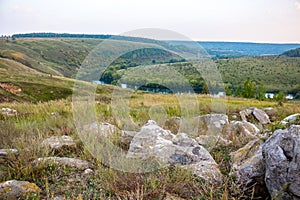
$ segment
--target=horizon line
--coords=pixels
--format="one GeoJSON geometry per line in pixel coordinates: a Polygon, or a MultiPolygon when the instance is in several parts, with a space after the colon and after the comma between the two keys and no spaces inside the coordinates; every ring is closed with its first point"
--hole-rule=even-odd
{"type": "MultiPolygon", "coordinates": [[[[288,45],[289,44],[293,44],[300,45],[300,41],[298,42],[292,41],[294,42],[280,42],[262,41],[258,41],[240,40],[236,41],[232,40],[217,40],[219,39],[213,40],[205,40],[193,39],[189,40],[165,39],[161,39],[160,41],[171,41],[190,42],[203,42],[228,43],[243,43],[262,44],[284,44],[288,45]]],[[[24,32],[22,33],[18,33],[2,34],[0,33],[1,36],[8,37],[12,37],[13,35],[31,34],[49,33],[54,34],[61,34],[80,35],[92,35],[97,36],[95,35],[119,36],[137,38],[141,38],[155,40],[159,40],[159,39],[143,37],[139,36],[132,36],[119,34],[101,33],[92,33],[66,32],[24,32]]],[[[32,37],[35,38],[39,38],[37,37],[32,37]]],[[[56,38],[60,38],[62,37],[58,37],[56,38]]],[[[43,37],[40,37],[40,38],[44,38],[43,37]]],[[[47,38],[48,37],[44,37],[45,38],[47,38]]]]}

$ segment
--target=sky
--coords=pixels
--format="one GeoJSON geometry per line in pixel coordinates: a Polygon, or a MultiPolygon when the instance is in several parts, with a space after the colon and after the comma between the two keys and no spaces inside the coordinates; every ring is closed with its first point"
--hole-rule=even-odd
{"type": "MultiPolygon", "coordinates": [[[[10,35],[16,33],[43,32],[74,33],[99,34],[112,34],[121,35],[125,32],[143,28],[155,28],[171,30],[181,34],[192,40],[203,41],[228,41],[251,42],[290,43],[300,43],[300,0],[0,0],[0,35],[10,35]]],[[[163,39],[177,39],[170,36],[169,38],[166,34],[163,39]]]]}

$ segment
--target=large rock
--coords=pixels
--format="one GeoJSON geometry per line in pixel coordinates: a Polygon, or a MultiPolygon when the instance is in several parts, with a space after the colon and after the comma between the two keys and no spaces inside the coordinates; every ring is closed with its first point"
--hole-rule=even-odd
{"type": "Polygon", "coordinates": [[[98,125],[98,122],[94,122],[88,125],[84,125],[83,128],[84,131],[89,132],[89,131],[95,134],[100,134],[102,138],[103,137],[110,138],[115,138],[115,136],[121,137],[120,138],[120,139],[123,145],[129,145],[132,139],[137,132],[135,131],[119,130],[116,126],[106,122],[100,122],[98,125]]]}
{"type": "Polygon", "coordinates": [[[235,174],[237,178],[238,183],[242,185],[243,189],[248,195],[252,193],[254,185],[254,195],[264,199],[269,196],[264,180],[265,174],[265,165],[264,160],[262,154],[262,142],[260,139],[256,139],[251,141],[246,145],[235,152],[231,152],[231,160],[232,164],[231,173],[235,174]]]}
{"type": "Polygon", "coordinates": [[[253,108],[250,108],[240,111],[240,114],[242,121],[248,121],[248,119],[252,114],[258,122],[263,125],[271,123],[270,122],[269,116],[266,113],[266,112],[262,110],[255,107],[251,107],[253,108]]]}
{"type": "Polygon", "coordinates": [[[255,117],[259,122],[259,123],[264,125],[265,124],[269,124],[270,122],[269,116],[262,110],[257,108],[254,108],[253,113],[253,114],[255,117]]]}
{"type": "Polygon", "coordinates": [[[294,114],[287,117],[282,120],[281,123],[284,125],[295,122],[297,119],[300,119],[300,114],[298,113],[296,114],[294,114]]]}
{"type": "Polygon", "coordinates": [[[41,190],[40,189],[36,184],[25,181],[21,181],[11,180],[1,183],[0,184],[0,199],[30,199],[35,196],[37,197],[41,190]]]}
{"type": "Polygon", "coordinates": [[[115,126],[111,124],[106,122],[102,122],[98,123],[96,120],[95,122],[83,126],[83,131],[89,131],[93,133],[98,133],[105,137],[109,136],[119,131],[116,126],[115,126]]]}
{"type": "Polygon", "coordinates": [[[191,170],[193,174],[197,176],[213,183],[222,183],[222,176],[218,168],[218,166],[208,151],[201,146],[193,139],[189,136],[183,133],[180,133],[176,135],[172,134],[169,130],[165,130],[160,127],[153,121],[149,121],[147,124],[142,127],[139,133],[135,135],[131,143],[127,156],[130,158],[138,158],[144,160],[150,159],[154,157],[160,161],[158,162],[164,163],[168,165],[178,165],[184,168],[191,170]]]}
{"type": "Polygon", "coordinates": [[[45,139],[42,143],[44,145],[48,146],[53,150],[59,150],[63,148],[76,148],[76,144],[70,136],[62,135],[64,136],[52,136],[49,138],[45,139]]]}
{"type": "Polygon", "coordinates": [[[266,168],[265,181],[270,194],[276,199],[288,200],[291,199],[300,199],[300,134],[300,125],[293,125],[288,129],[275,131],[273,135],[269,138],[263,146],[263,155],[265,160],[266,168]]]}
{"type": "Polygon", "coordinates": [[[42,158],[39,158],[33,161],[33,163],[37,165],[46,163],[46,164],[50,163],[48,164],[62,165],[77,169],[82,170],[89,169],[91,166],[91,164],[87,161],[74,158],[62,157],[46,157],[42,158]]]}
{"type": "Polygon", "coordinates": [[[249,122],[245,121],[241,122],[242,121],[231,121],[230,123],[223,132],[223,137],[228,140],[233,141],[234,141],[238,144],[244,144],[250,141],[259,137],[258,133],[259,133],[260,130],[253,124],[249,122]]]}
{"type": "Polygon", "coordinates": [[[230,141],[227,141],[221,137],[222,133],[229,122],[228,121],[228,116],[223,114],[206,114],[208,115],[204,115],[197,117],[195,123],[189,126],[199,128],[196,130],[196,134],[191,132],[193,132],[193,130],[189,130],[189,134],[195,137],[199,144],[204,146],[209,149],[218,146],[222,146],[226,144],[224,143],[230,143],[230,141]]]}
{"type": "Polygon", "coordinates": [[[224,127],[229,123],[228,120],[228,116],[224,114],[206,114],[208,115],[199,116],[198,119],[199,127],[198,131],[199,135],[212,135],[217,136],[221,134],[223,130],[224,127]]]}
{"type": "Polygon", "coordinates": [[[224,139],[223,137],[219,136],[200,135],[200,136],[195,138],[195,139],[200,145],[205,147],[206,148],[210,148],[225,147],[233,143],[232,142],[231,140],[224,139]]]}
{"type": "Polygon", "coordinates": [[[243,121],[247,121],[248,115],[249,117],[252,113],[254,111],[250,109],[246,109],[239,112],[239,113],[242,120],[243,121]]]}
{"type": "Polygon", "coordinates": [[[116,126],[113,125],[106,122],[101,122],[99,128],[99,134],[100,132],[101,136],[105,136],[106,137],[111,136],[118,132],[119,131],[116,126]]]}

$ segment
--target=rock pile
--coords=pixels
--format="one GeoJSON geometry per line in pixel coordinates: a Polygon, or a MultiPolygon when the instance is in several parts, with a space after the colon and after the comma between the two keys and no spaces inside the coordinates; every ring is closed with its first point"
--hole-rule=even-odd
{"type": "Polygon", "coordinates": [[[222,183],[222,176],[218,168],[217,164],[209,153],[205,148],[201,146],[193,139],[185,133],[179,133],[176,135],[172,134],[169,130],[165,130],[160,127],[153,121],[150,121],[142,127],[140,131],[133,138],[130,144],[130,147],[127,156],[130,158],[138,158],[143,160],[148,159],[153,157],[157,158],[160,162],[165,163],[169,165],[178,165],[184,168],[187,168],[192,171],[192,173],[201,178],[214,183],[222,183]]]}
{"type": "MultiPolygon", "coordinates": [[[[233,121],[229,121],[227,115],[221,114],[209,114],[197,117],[193,123],[197,121],[197,131],[191,133],[182,131],[179,127],[177,135],[159,126],[155,121],[150,120],[137,131],[120,130],[115,126],[111,124],[103,122],[99,124],[96,122],[83,128],[108,139],[117,136],[121,144],[128,149],[126,157],[141,160],[149,160],[154,158],[161,166],[172,167],[175,165],[212,184],[221,185],[223,178],[218,165],[210,154],[208,150],[214,147],[225,147],[238,142],[246,145],[236,151],[231,153],[231,173],[235,175],[237,181],[242,187],[246,194],[252,195],[252,189],[254,186],[254,196],[263,199],[271,197],[278,200],[300,199],[300,125],[292,125],[288,128],[284,130],[276,130],[269,138],[261,139],[262,135],[260,133],[266,124],[270,123],[269,117],[263,110],[256,108],[251,108],[240,111],[240,116],[243,121],[237,121],[238,117],[233,121]]],[[[33,183],[22,181],[10,180],[0,184],[0,199],[18,199],[27,197],[27,195],[39,195],[41,189],[33,183]]],[[[66,166],[74,169],[75,173],[81,173],[82,177],[89,176],[94,173],[92,164],[87,161],[75,158],[63,157],[43,157],[34,160],[32,163],[34,167],[46,164],[61,166],[66,166]]],[[[64,135],[62,136],[53,136],[45,139],[42,144],[48,147],[52,150],[64,151],[66,149],[76,149],[76,144],[70,136],[64,135]]],[[[7,164],[11,158],[17,158],[19,153],[17,149],[0,149],[0,165],[7,164]]],[[[298,120],[300,114],[295,114],[284,119],[281,123],[286,126],[298,120]]],[[[2,114],[8,116],[17,115],[17,111],[7,108],[1,108],[2,114]]],[[[176,199],[171,194],[167,199],[176,199]]],[[[180,119],[178,119],[179,123],[175,126],[180,126],[180,119]]]]}
{"type": "Polygon", "coordinates": [[[300,153],[300,125],[291,125],[288,129],[275,131],[271,137],[264,143],[259,140],[252,141],[244,147],[236,152],[232,153],[232,172],[237,175],[239,182],[243,184],[246,191],[251,185],[255,185],[256,193],[262,195],[262,192],[268,191],[272,198],[285,200],[294,199],[300,199],[300,161],[299,157],[300,153]],[[267,190],[263,191],[265,187],[267,190]]]}

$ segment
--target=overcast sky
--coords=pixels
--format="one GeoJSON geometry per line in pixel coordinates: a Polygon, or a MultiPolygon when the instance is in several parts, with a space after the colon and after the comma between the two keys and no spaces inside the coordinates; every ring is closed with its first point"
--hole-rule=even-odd
{"type": "Polygon", "coordinates": [[[300,43],[300,0],[0,0],[0,35],[7,34],[33,32],[43,32],[109,34],[118,34],[140,28],[157,28],[173,30],[186,36],[194,40],[207,41],[239,41],[262,42],[285,43],[300,43]]]}

